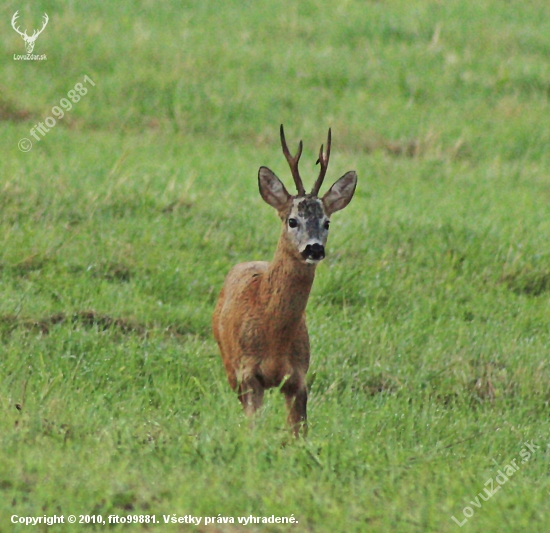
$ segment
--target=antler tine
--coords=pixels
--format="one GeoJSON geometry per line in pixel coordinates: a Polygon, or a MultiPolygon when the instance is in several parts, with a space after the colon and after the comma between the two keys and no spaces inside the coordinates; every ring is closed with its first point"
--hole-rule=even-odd
{"type": "Polygon", "coordinates": [[[329,127],[328,133],[327,146],[327,150],[325,155],[323,152],[323,145],[321,145],[318,161],[315,163],[321,166],[319,175],[317,179],[311,192],[311,196],[316,196],[318,193],[323,182],[328,166],[330,156],[331,146],[331,130],[329,127]]]}
{"type": "Polygon", "coordinates": [[[38,35],[39,34],[44,30],[47,25],[49,21],[49,18],[47,14],[45,13],[44,12],[43,19],[43,24],[42,28],[38,31],[38,35]]]}
{"type": "Polygon", "coordinates": [[[16,11],[12,18],[12,19],[11,23],[14,30],[22,36],[27,34],[25,30],[25,34],[20,31],[18,27],[15,26],[18,16],[18,11],[16,11]]]}
{"type": "Polygon", "coordinates": [[[305,196],[305,190],[301,178],[299,174],[298,165],[302,152],[303,144],[300,140],[299,147],[297,153],[294,157],[291,155],[286,142],[283,125],[281,123],[280,129],[280,133],[282,149],[285,156],[289,165],[299,196],[305,196]]]}
{"type": "Polygon", "coordinates": [[[31,37],[31,38],[38,37],[43,31],[47,25],[49,20],[48,14],[44,13],[43,18],[43,24],[41,29],[39,30],[33,30],[33,34],[31,37]]]}

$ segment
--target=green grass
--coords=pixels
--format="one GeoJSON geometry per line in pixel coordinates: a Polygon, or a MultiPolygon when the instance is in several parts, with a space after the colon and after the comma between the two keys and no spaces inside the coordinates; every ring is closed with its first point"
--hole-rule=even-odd
{"type": "MultiPolygon", "coordinates": [[[[550,7],[541,0],[329,2],[77,2],[38,1],[28,8],[9,1],[2,8],[0,109],[0,531],[28,530],[10,523],[10,516],[139,514],[213,516],[295,516],[298,525],[118,526],[119,531],[489,532],[547,531],[550,527],[548,450],[550,386],[550,216],[550,125],[550,7]],[[310,437],[294,442],[285,427],[284,402],[276,390],[270,393],[253,429],[249,427],[226,380],[209,321],[226,272],[237,262],[271,258],[279,234],[278,219],[257,193],[256,172],[266,164],[289,184],[289,173],[278,142],[278,124],[284,123],[290,145],[305,140],[302,170],[307,185],[313,181],[317,149],[332,126],[333,152],[327,182],[354,168],[360,181],[351,205],[333,218],[326,261],[319,266],[308,309],[313,361],[308,376],[310,437]],[[28,133],[86,74],[97,83],[40,142],[28,133]],[[541,446],[495,496],[478,508],[470,503],[511,459],[518,459],[527,440],[541,446]],[[32,30],[46,11],[51,19],[34,50],[49,57],[40,63],[12,60],[24,51],[23,41],[7,24],[18,8],[21,25],[32,30]],[[25,136],[35,143],[30,153],[20,153],[16,143],[25,136]],[[450,518],[462,519],[466,505],[475,513],[461,529],[450,518]]],[[[106,526],[76,525],[66,531],[105,530],[106,526]]]]}

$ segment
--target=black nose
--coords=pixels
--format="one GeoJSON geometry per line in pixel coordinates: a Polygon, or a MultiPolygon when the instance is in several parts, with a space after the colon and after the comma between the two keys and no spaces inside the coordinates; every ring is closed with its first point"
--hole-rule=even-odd
{"type": "Polygon", "coordinates": [[[325,253],[324,246],[317,243],[312,244],[308,244],[302,253],[303,259],[321,260],[325,258],[325,253]]]}

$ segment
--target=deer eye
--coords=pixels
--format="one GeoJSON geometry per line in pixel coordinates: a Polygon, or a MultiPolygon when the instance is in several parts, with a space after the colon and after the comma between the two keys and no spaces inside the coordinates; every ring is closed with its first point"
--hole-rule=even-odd
{"type": "Polygon", "coordinates": [[[327,220],[324,223],[324,228],[325,230],[329,230],[330,222],[331,221],[327,220]]]}
{"type": "Polygon", "coordinates": [[[288,220],[288,224],[290,228],[296,228],[298,226],[298,222],[295,218],[291,218],[288,220]]]}

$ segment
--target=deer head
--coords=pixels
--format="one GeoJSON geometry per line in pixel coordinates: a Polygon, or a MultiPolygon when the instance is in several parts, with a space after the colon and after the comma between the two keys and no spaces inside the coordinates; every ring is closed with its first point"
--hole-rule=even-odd
{"type": "Polygon", "coordinates": [[[49,20],[48,15],[44,13],[43,20],[43,24],[41,30],[33,30],[33,34],[29,37],[26,32],[21,32],[17,26],[16,28],[16,21],[18,17],[18,12],[17,10],[12,19],[11,23],[13,28],[23,39],[25,43],[25,47],[28,54],[32,53],[34,46],[35,42],[38,37],[42,32],[46,26],[49,20]]]}
{"type": "Polygon", "coordinates": [[[326,154],[321,146],[317,163],[320,164],[320,173],[310,193],[306,194],[298,169],[298,165],[303,146],[301,140],[296,156],[291,155],[285,140],[283,124],[280,128],[282,150],[288,162],[297,190],[297,195],[291,196],[277,176],[267,167],[260,167],[258,176],[260,193],[264,201],[276,209],[283,223],[283,240],[287,251],[297,259],[308,264],[317,265],[325,256],[325,247],[329,233],[330,215],[346,207],[352,199],[357,183],[356,171],[349,171],[332,185],[322,198],[317,197],[328,167],[331,144],[331,132],[329,128],[326,154]]]}

